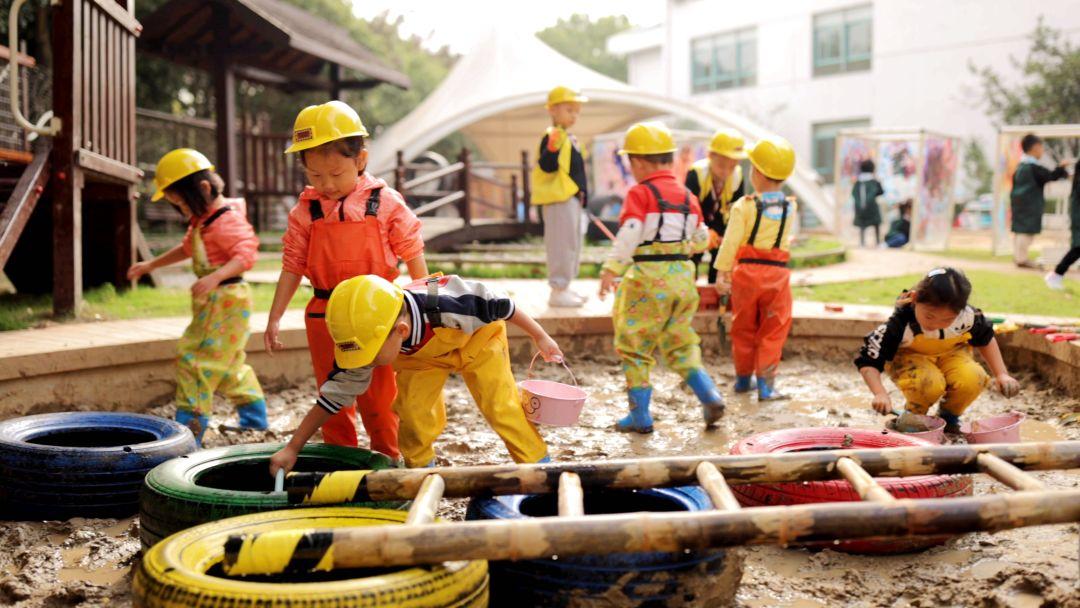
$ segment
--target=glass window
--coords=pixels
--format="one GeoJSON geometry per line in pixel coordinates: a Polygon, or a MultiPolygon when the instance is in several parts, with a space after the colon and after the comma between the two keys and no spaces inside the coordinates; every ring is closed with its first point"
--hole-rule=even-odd
{"type": "Polygon", "coordinates": [[[756,52],[756,28],[747,28],[696,39],[691,42],[692,74],[692,91],[696,93],[756,84],[757,57],[756,52]]]}
{"type": "Polygon", "coordinates": [[[813,19],[813,41],[814,75],[818,76],[845,72],[865,70],[871,68],[872,52],[872,6],[866,5],[857,7],[815,15],[813,19]]]}
{"type": "Polygon", "coordinates": [[[867,119],[856,119],[852,120],[813,124],[812,129],[812,162],[814,167],[826,183],[834,183],[834,173],[836,146],[836,138],[841,130],[853,128],[869,127],[871,122],[867,119]]]}

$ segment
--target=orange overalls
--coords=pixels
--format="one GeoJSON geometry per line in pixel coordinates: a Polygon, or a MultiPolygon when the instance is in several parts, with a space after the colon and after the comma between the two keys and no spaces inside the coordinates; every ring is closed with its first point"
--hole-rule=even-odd
{"type": "Polygon", "coordinates": [[[733,313],[731,332],[735,370],[738,376],[749,376],[756,373],[758,378],[770,378],[775,375],[781,358],[782,349],[792,325],[792,297],[790,287],[789,252],[782,249],[781,245],[790,205],[785,199],[782,203],[764,203],[757,198],[755,219],[748,241],[738,249],[732,275],[730,300],[733,313]],[[783,208],[777,238],[772,248],[765,250],[754,247],[762,217],[767,206],[777,206],[782,204],[783,208]]]}
{"type": "MultiPolygon", "coordinates": [[[[397,268],[387,265],[377,218],[380,204],[381,187],[370,190],[363,221],[345,221],[344,201],[338,206],[339,222],[325,222],[319,198],[310,199],[311,226],[305,274],[314,288],[314,295],[306,307],[305,320],[309,349],[316,378],[321,382],[326,379],[334,368],[334,345],[325,322],[325,310],[332,289],[341,282],[355,276],[371,274],[393,281],[399,274],[397,268]]],[[[392,366],[375,367],[369,390],[357,398],[355,406],[342,409],[322,426],[325,443],[354,447],[358,445],[355,420],[357,407],[371,441],[371,449],[395,458],[399,458],[398,441],[398,418],[392,407],[398,392],[392,366]]]]}

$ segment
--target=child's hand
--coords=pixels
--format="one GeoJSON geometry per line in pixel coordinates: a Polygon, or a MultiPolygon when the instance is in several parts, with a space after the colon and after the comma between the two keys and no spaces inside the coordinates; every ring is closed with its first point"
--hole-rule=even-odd
{"type": "Polygon", "coordinates": [[[288,444],[270,457],[270,473],[271,477],[275,477],[279,469],[284,469],[286,473],[290,472],[294,466],[298,456],[298,452],[288,444]]]}
{"type": "Polygon", "coordinates": [[[138,280],[139,278],[153,270],[153,266],[151,262],[148,261],[144,262],[140,262],[135,264],[130,267],[126,275],[128,280],[133,281],[138,280]]]}
{"type": "Polygon", "coordinates": [[[534,340],[535,344],[541,355],[546,362],[562,363],[564,357],[563,353],[555,341],[549,336],[544,336],[534,340]]]}
{"type": "Polygon", "coordinates": [[[278,339],[279,333],[279,320],[275,319],[270,319],[264,332],[264,346],[267,353],[272,356],[275,350],[284,350],[284,344],[278,339]]]}
{"type": "Polygon", "coordinates": [[[191,292],[194,297],[201,297],[208,294],[220,284],[220,280],[213,273],[197,280],[191,287],[191,292]]]}
{"type": "Polygon", "coordinates": [[[892,410],[892,405],[890,396],[887,393],[875,394],[872,400],[872,408],[881,414],[889,414],[892,410]]]}
{"type": "Polygon", "coordinates": [[[717,281],[715,285],[716,292],[721,296],[727,295],[731,292],[731,287],[730,283],[731,279],[731,272],[723,272],[718,274],[717,281]]]}
{"type": "Polygon", "coordinates": [[[721,242],[722,236],[713,229],[709,229],[708,232],[709,237],[708,244],[708,249],[713,250],[719,248],[721,242]]]}
{"type": "Polygon", "coordinates": [[[610,271],[606,270],[601,273],[601,282],[598,295],[601,300],[605,299],[607,294],[615,290],[616,282],[616,275],[610,271]]]}
{"type": "Polygon", "coordinates": [[[1004,373],[995,377],[995,384],[999,391],[1007,398],[1011,398],[1019,393],[1020,385],[1018,381],[1006,373],[1004,373]]]}

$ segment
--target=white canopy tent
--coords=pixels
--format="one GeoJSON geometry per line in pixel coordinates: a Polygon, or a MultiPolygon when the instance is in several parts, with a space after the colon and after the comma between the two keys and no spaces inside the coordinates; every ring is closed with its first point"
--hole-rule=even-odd
{"type": "MultiPolygon", "coordinates": [[[[591,98],[573,132],[585,146],[595,135],[621,130],[639,120],[664,115],[690,120],[709,130],[723,126],[738,130],[750,141],[768,134],[768,130],[735,113],[703,104],[694,104],[630,86],[569,60],[533,36],[514,36],[493,29],[487,38],[478,42],[472,51],[460,58],[443,82],[415,110],[377,136],[368,165],[373,173],[389,172],[394,167],[396,151],[401,150],[407,160],[417,156],[448,135],[460,130],[475,143],[487,161],[515,162],[524,149],[534,158],[540,135],[551,122],[543,108],[548,91],[559,84],[578,89],[591,98]]],[[[797,196],[831,231],[836,228],[832,203],[818,183],[816,173],[800,161],[789,184],[797,196]]]]}

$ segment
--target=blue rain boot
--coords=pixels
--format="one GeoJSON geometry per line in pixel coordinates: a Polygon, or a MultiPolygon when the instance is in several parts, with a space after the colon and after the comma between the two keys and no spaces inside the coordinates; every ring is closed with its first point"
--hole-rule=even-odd
{"type": "Polygon", "coordinates": [[[787,398],[787,396],[782,394],[777,391],[774,385],[775,377],[769,378],[762,378],[757,378],[758,400],[761,401],[782,400],[787,398]]]}
{"type": "Polygon", "coordinates": [[[195,437],[196,443],[201,449],[203,436],[209,425],[209,416],[203,415],[196,415],[193,411],[184,409],[177,409],[175,416],[176,421],[188,427],[192,432],[195,437]]]}
{"type": "Polygon", "coordinates": [[[707,428],[713,426],[724,413],[725,405],[722,397],[712,380],[704,370],[699,368],[691,371],[686,378],[686,383],[694,392],[702,404],[704,420],[707,428]]]}
{"type": "Polygon", "coordinates": [[[621,432],[634,432],[645,434],[653,432],[653,421],[649,411],[651,399],[652,387],[646,388],[634,388],[629,390],[630,414],[616,423],[616,429],[621,432]]]}
{"type": "Polygon", "coordinates": [[[958,434],[961,432],[960,427],[960,417],[957,415],[950,412],[939,406],[938,411],[938,417],[942,418],[946,423],[944,430],[945,433],[954,434],[958,434]]]}
{"type": "Polygon", "coordinates": [[[753,375],[742,376],[737,374],[734,386],[734,393],[746,393],[751,391],[753,387],[753,375]]]}
{"type": "Polygon", "coordinates": [[[266,403],[264,399],[260,399],[236,408],[241,428],[255,430],[268,430],[268,422],[266,408],[266,403]]]}
{"type": "Polygon", "coordinates": [[[550,455],[545,455],[545,456],[536,462],[536,464],[547,464],[552,462],[550,455]]]}

